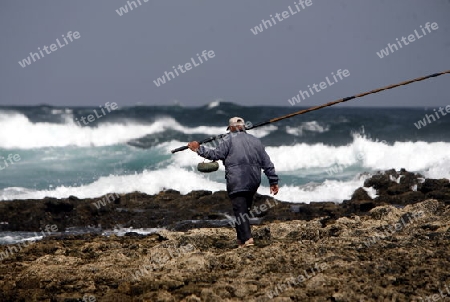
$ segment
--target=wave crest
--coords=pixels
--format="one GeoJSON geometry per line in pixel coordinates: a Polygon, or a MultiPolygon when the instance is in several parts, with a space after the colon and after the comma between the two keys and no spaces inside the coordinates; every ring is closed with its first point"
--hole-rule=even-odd
{"type": "MultiPolygon", "coordinates": [[[[194,127],[187,127],[180,124],[173,117],[161,117],[157,119],[152,123],[146,124],[140,124],[127,118],[118,123],[114,123],[104,122],[95,127],[85,126],[78,126],[73,120],[73,115],[66,116],[62,124],[45,122],[33,123],[23,114],[14,112],[0,112],[0,125],[2,129],[0,133],[0,148],[7,149],[30,149],[48,147],[57,147],[76,146],[80,147],[99,146],[108,146],[126,143],[131,140],[141,138],[145,136],[160,133],[169,130],[174,130],[184,134],[195,134],[216,135],[224,132],[225,127],[200,126],[194,127]]],[[[263,137],[278,128],[270,126],[255,130],[254,135],[258,137],[263,137]]]]}

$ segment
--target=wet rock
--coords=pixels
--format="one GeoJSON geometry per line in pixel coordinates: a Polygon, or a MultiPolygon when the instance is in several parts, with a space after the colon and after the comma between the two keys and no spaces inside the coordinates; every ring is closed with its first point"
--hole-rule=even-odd
{"type": "Polygon", "coordinates": [[[387,194],[390,195],[400,195],[404,193],[406,193],[411,190],[410,188],[401,184],[395,184],[390,186],[389,186],[386,191],[387,194]]]}
{"type": "Polygon", "coordinates": [[[186,196],[190,196],[195,199],[198,199],[204,196],[208,196],[212,195],[212,191],[200,190],[196,190],[198,191],[192,191],[186,196]]]}
{"type": "Polygon", "coordinates": [[[83,235],[60,238],[50,237],[18,252],[21,257],[11,257],[0,262],[0,301],[28,301],[30,296],[37,301],[65,301],[69,299],[81,300],[91,294],[98,301],[328,301],[410,301],[438,293],[443,280],[448,279],[450,232],[450,206],[435,199],[398,207],[387,205],[376,206],[366,215],[329,219],[326,227],[322,222],[323,218],[268,223],[252,227],[256,245],[249,248],[235,248],[235,231],[231,228],[197,228],[184,232],[163,231],[159,234],[144,237],[83,235]],[[420,212],[420,217],[412,219],[412,215],[420,212]],[[158,236],[162,236],[165,240],[158,240],[158,236]]]}
{"type": "Polygon", "coordinates": [[[447,179],[426,179],[423,184],[422,183],[419,190],[423,193],[426,194],[433,191],[439,191],[443,189],[444,188],[450,188],[449,180],[447,179]]]}
{"type": "Polygon", "coordinates": [[[127,232],[123,235],[129,237],[134,237],[138,238],[141,237],[145,237],[145,235],[140,234],[136,232],[127,232]]]}
{"type": "Polygon", "coordinates": [[[61,212],[70,212],[73,210],[74,206],[70,199],[69,200],[60,200],[50,199],[52,200],[47,200],[45,203],[46,208],[45,209],[46,212],[57,214],[61,212]]]}
{"type": "Polygon", "coordinates": [[[262,240],[269,241],[271,240],[271,236],[270,229],[269,227],[263,227],[265,228],[261,228],[254,232],[253,233],[253,238],[256,240],[262,240]]]}
{"type": "Polygon", "coordinates": [[[418,191],[410,191],[405,193],[404,193],[399,196],[402,205],[404,205],[418,202],[428,199],[422,192],[418,191]]]}
{"type": "Polygon", "coordinates": [[[387,171],[383,174],[378,174],[374,175],[369,179],[367,179],[364,183],[364,187],[372,187],[376,190],[380,192],[384,192],[388,189],[391,184],[392,180],[388,177],[396,174],[395,170],[389,170],[391,171],[387,171]]]}
{"type": "Polygon", "coordinates": [[[426,194],[426,198],[429,199],[435,199],[440,200],[446,203],[450,203],[450,190],[437,190],[435,191],[431,191],[427,193],[426,194]]]}
{"type": "Polygon", "coordinates": [[[360,187],[354,192],[351,198],[351,201],[358,201],[363,200],[367,201],[368,200],[372,200],[372,199],[364,188],[360,187]]]}
{"type": "MultiPolygon", "coordinates": [[[[109,229],[117,226],[139,228],[167,228],[180,231],[185,231],[196,228],[221,227],[229,227],[228,219],[233,216],[232,208],[227,192],[194,191],[182,196],[178,191],[168,189],[155,195],[149,195],[137,192],[121,195],[116,194],[113,202],[106,201],[102,206],[98,200],[105,200],[106,196],[90,199],[66,199],[46,198],[42,200],[25,200],[5,201],[0,203],[0,215],[1,229],[7,231],[40,231],[43,226],[56,224],[59,231],[64,231],[68,228],[83,228],[87,226],[101,227],[101,229],[109,229]]],[[[282,202],[266,195],[255,194],[253,206],[260,210],[253,213],[258,220],[253,222],[263,224],[275,221],[312,220],[320,217],[325,226],[343,216],[364,215],[377,206],[392,204],[401,207],[431,198],[450,203],[450,186],[448,180],[423,179],[422,175],[411,173],[403,169],[399,171],[392,170],[378,173],[365,181],[365,188],[357,188],[350,200],[346,200],[341,204],[326,201],[307,204],[282,202]],[[378,190],[378,197],[372,200],[365,189],[370,186],[378,190]]]]}
{"type": "Polygon", "coordinates": [[[372,200],[354,200],[356,201],[351,201],[345,204],[346,208],[348,214],[357,214],[367,212],[380,204],[372,200]]]}
{"type": "Polygon", "coordinates": [[[365,187],[372,187],[377,190],[377,194],[382,195],[399,195],[407,192],[412,191],[423,182],[424,177],[422,175],[409,172],[402,168],[399,172],[393,169],[384,172],[380,172],[374,175],[369,179],[366,180],[364,184],[365,187]]]}

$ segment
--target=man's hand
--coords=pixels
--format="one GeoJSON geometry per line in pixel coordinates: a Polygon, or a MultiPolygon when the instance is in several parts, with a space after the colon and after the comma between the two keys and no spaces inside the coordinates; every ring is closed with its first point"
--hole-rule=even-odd
{"type": "Polygon", "coordinates": [[[270,193],[274,195],[278,195],[277,194],[279,190],[278,184],[273,184],[275,185],[271,185],[270,188],[270,193]]]}
{"type": "Polygon", "coordinates": [[[192,141],[188,143],[188,148],[193,151],[196,152],[197,152],[198,149],[200,145],[199,144],[197,141],[192,141]]]}

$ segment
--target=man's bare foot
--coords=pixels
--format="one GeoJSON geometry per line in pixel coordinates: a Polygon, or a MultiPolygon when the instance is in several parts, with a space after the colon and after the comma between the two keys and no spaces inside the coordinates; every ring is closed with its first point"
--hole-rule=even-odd
{"type": "Polygon", "coordinates": [[[239,244],[239,248],[254,246],[254,242],[253,238],[248,239],[247,242],[246,240],[244,244],[239,244]]]}

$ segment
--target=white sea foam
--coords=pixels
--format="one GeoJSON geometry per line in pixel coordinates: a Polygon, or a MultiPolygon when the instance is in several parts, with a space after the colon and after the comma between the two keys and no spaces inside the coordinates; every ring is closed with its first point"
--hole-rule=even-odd
{"type": "Polygon", "coordinates": [[[15,244],[23,242],[33,241],[33,242],[41,240],[44,236],[36,236],[36,232],[0,232],[0,253],[1,251],[1,245],[6,244],[15,244]]]}
{"type": "Polygon", "coordinates": [[[355,137],[351,144],[344,146],[332,146],[321,144],[316,144],[310,145],[303,143],[292,146],[268,147],[266,149],[275,165],[278,171],[294,171],[304,169],[321,168],[325,169],[333,165],[349,166],[359,164],[363,169],[376,170],[399,169],[404,168],[409,171],[421,171],[427,173],[429,177],[450,177],[450,154],[448,151],[450,147],[450,143],[438,142],[431,143],[421,142],[396,142],[393,146],[382,142],[375,142],[363,137],[355,137]]]}
{"type": "Polygon", "coordinates": [[[146,235],[153,234],[165,229],[161,228],[135,228],[131,227],[127,228],[121,227],[117,227],[111,230],[106,230],[102,232],[102,235],[108,236],[112,235],[123,236],[127,233],[132,232],[137,233],[142,235],[146,235]]]}
{"type": "Polygon", "coordinates": [[[1,242],[3,242],[7,244],[14,243],[22,239],[20,236],[13,236],[9,235],[3,236],[0,235],[1,242]]]}
{"type": "MultiPolygon", "coordinates": [[[[350,199],[354,191],[358,188],[363,186],[364,180],[368,178],[368,175],[364,176],[358,176],[353,179],[348,181],[330,180],[326,180],[320,184],[309,184],[301,186],[282,186],[279,191],[276,197],[277,199],[297,203],[301,202],[305,203],[325,201],[341,202],[345,199],[350,199]]],[[[269,188],[261,188],[257,191],[261,194],[269,195],[269,188]]],[[[368,187],[367,191],[372,197],[376,196],[374,190],[368,187]]]]}
{"type": "Polygon", "coordinates": [[[258,128],[250,130],[248,130],[248,132],[256,137],[261,138],[265,136],[266,136],[272,132],[277,130],[278,128],[277,126],[271,125],[267,125],[269,126],[265,126],[258,128]]]}
{"type": "Polygon", "coordinates": [[[322,125],[315,121],[311,121],[309,122],[304,122],[298,127],[296,127],[286,126],[286,132],[289,134],[297,136],[302,136],[305,130],[306,131],[321,133],[325,132],[329,130],[329,126],[325,125],[322,125]]]}
{"type": "Polygon", "coordinates": [[[219,106],[220,105],[220,101],[212,101],[214,102],[210,102],[207,107],[209,109],[211,109],[219,106]]]}
{"type": "MultiPolygon", "coordinates": [[[[80,198],[95,198],[111,192],[124,193],[139,191],[150,195],[156,194],[165,189],[172,189],[180,191],[182,194],[186,194],[193,190],[207,190],[214,191],[225,190],[225,184],[210,180],[207,174],[200,174],[194,171],[188,171],[173,167],[155,171],[145,171],[141,174],[121,176],[113,176],[103,177],[91,184],[79,187],[67,187],[63,186],[57,187],[53,190],[29,191],[26,193],[14,194],[14,198],[21,199],[40,199],[46,196],[58,198],[66,198],[72,194],[80,198]]],[[[350,197],[354,190],[363,184],[363,179],[356,179],[349,181],[326,180],[323,184],[311,184],[298,187],[283,185],[277,198],[281,200],[295,202],[335,201],[338,202],[350,197]]],[[[269,195],[269,187],[260,187],[258,193],[265,195],[269,195]]],[[[9,199],[9,194],[0,190],[0,199],[9,199]]]]}
{"type": "MultiPolygon", "coordinates": [[[[409,171],[422,173],[429,178],[450,178],[450,143],[400,142],[390,145],[380,142],[375,142],[363,137],[356,137],[349,145],[337,147],[320,144],[299,144],[292,146],[270,147],[266,148],[279,174],[287,176],[314,176],[318,183],[300,186],[291,183],[287,184],[280,181],[281,188],[278,199],[295,202],[338,201],[349,198],[355,189],[362,185],[364,180],[354,175],[364,172],[374,172],[379,170],[398,169],[404,168],[409,171]],[[353,165],[354,169],[350,174],[334,175],[330,178],[325,169],[337,164],[347,166],[353,165]]],[[[166,157],[157,170],[148,170],[132,175],[113,175],[102,177],[89,184],[81,186],[56,185],[48,190],[36,190],[27,188],[11,187],[0,190],[0,199],[4,200],[15,199],[35,199],[47,197],[66,198],[71,195],[81,198],[95,198],[108,193],[127,193],[135,191],[140,191],[149,194],[156,194],[162,190],[169,189],[175,189],[185,194],[193,190],[207,190],[216,191],[225,189],[223,165],[218,172],[207,174],[202,174],[196,171],[196,164],[203,159],[189,150],[172,155],[167,157],[171,150],[185,143],[173,141],[158,146],[151,151],[166,157]]],[[[266,187],[261,187],[258,192],[268,195],[270,189],[266,187]]]]}
{"type": "Polygon", "coordinates": [[[52,190],[30,190],[22,191],[22,188],[17,188],[18,192],[14,192],[10,187],[8,192],[4,190],[0,191],[0,199],[4,200],[7,199],[12,195],[17,199],[40,199],[46,196],[58,198],[66,198],[71,195],[81,198],[95,198],[113,192],[121,194],[135,191],[139,191],[148,194],[156,194],[166,189],[172,189],[180,191],[183,195],[193,190],[209,190],[216,191],[224,189],[224,185],[220,183],[209,180],[208,176],[179,168],[174,166],[171,166],[166,168],[154,171],[146,170],[139,174],[129,175],[111,175],[106,177],[102,177],[90,184],[78,187],[68,186],[59,186],[52,190]]]}
{"type": "MultiPolygon", "coordinates": [[[[143,137],[149,135],[163,132],[170,129],[178,131],[186,134],[199,134],[214,135],[225,132],[225,127],[200,126],[196,127],[187,127],[180,124],[174,119],[170,117],[161,117],[150,124],[139,124],[135,121],[125,120],[121,124],[105,123],[101,124],[97,127],[79,126],[72,120],[71,116],[66,116],[64,124],[46,123],[33,123],[24,115],[20,113],[0,112],[0,125],[2,129],[0,133],[0,148],[9,149],[15,148],[22,149],[31,149],[45,147],[54,147],[77,146],[81,147],[98,146],[107,146],[125,143],[130,140],[143,137]]],[[[277,129],[276,127],[263,127],[252,132],[256,137],[262,137],[277,129]]]]}

